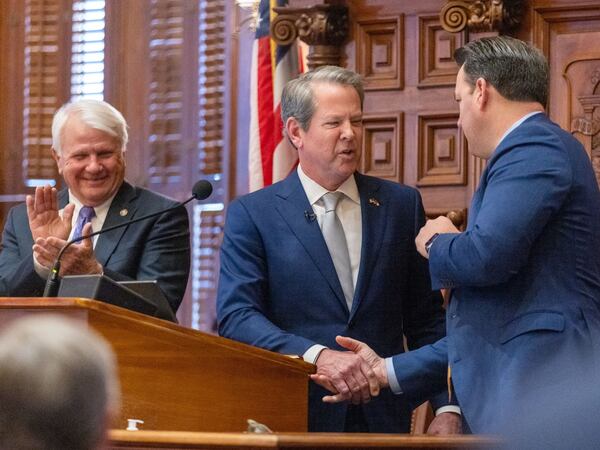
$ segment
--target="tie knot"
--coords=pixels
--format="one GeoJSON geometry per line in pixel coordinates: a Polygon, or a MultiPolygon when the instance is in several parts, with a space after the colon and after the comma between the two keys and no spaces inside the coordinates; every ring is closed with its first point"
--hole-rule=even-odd
{"type": "Polygon", "coordinates": [[[79,217],[86,220],[87,221],[89,221],[96,216],[94,208],[89,206],[83,206],[80,211],[79,213],[79,217]]]}
{"type": "Polygon", "coordinates": [[[338,204],[344,194],[341,192],[337,191],[335,192],[327,192],[321,197],[326,211],[327,212],[335,211],[338,204]]]}

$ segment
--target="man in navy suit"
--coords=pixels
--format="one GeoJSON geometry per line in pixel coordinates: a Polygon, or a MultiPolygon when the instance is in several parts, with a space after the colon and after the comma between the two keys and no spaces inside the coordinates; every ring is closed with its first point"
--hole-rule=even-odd
{"type": "MultiPolygon", "coordinates": [[[[124,153],[128,141],[127,125],[121,113],[106,102],[94,100],[81,100],[65,105],[55,113],[52,126],[52,155],[67,187],[59,193],[50,186],[36,188],[34,196],[26,196],[26,203],[12,208],[6,220],[0,255],[0,294],[14,296],[42,296],[45,280],[62,246],[76,233],[82,235],[128,221],[136,217],[176,205],[174,201],[145,189],[133,186],[125,181],[125,164],[124,153]]],[[[175,313],[186,289],[190,260],[189,229],[187,211],[182,207],[159,216],[108,232],[69,247],[62,257],[60,275],[105,274],[114,280],[156,280],[175,313]]]]}
{"type": "MultiPolygon", "coordinates": [[[[287,84],[282,95],[282,118],[287,136],[298,152],[300,166],[283,181],[238,199],[229,205],[221,253],[221,266],[217,302],[219,333],[223,336],[281,353],[301,356],[307,361],[316,364],[318,373],[330,375],[337,390],[345,393],[348,403],[341,405],[326,404],[321,400],[327,391],[311,382],[309,404],[309,431],[408,432],[412,407],[424,399],[398,399],[386,392],[363,406],[355,404],[368,401],[379,390],[373,373],[363,359],[341,349],[334,340],[337,334],[347,334],[366,341],[384,355],[391,355],[403,351],[403,335],[411,349],[433,342],[444,335],[444,317],[440,297],[432,294],[425,260],[416,251],[414,239],[425,219],[420,197],[416,190],[399,184],[359,174],[357,170],[361,151],[363,86],[359,75],[345,69],[329,66],[303,75],[287,84]],[[333,212],[342,224],[337,235],[345,243],[331,251],[322,231],[328,214],[322,196],[329,192],[339,192],[340,200],[333,212]],[[338,272],[335,263],[341,246],[346,254],[347,272],[338,272]]],[[[441,410],[436,422],[439,430],[454,429],[458,414],[441,410]]]]}
{"type": "MultiPolygon", "coordinates": [[[[434,374],[449,365],[451,394],[457,398],[467,424],[475,433],[500,432],[523,411],[522,398],[541,405],[543,397],[569,386],[576,390],[581,375],[596,368],[600,354],[600,195],[596,178],[586,151],[577,140],[548,119],[544,112],[548,94],[549,74],[547,62],[541,52],[518,40],[507,37],[494,37],[472,42],[456,52],[455,57],[460,66],[455,91],[460,113],[459,122],[469,143],[469,152],[488,161],[472,201],[467,230],[460,234],[446,218],[428,221],[416,238],[418,252],[428,258],[433,287],[452,290],[447,315],[447,337],[432,345],[384,360],[363,344],[343,338],[338,339],[341,344],[363,356],[374,369],[382,386],[396,385],[406,393],[430,390],[433,383],[423,383],[422,373],[434,374]]],[[[446,379],[439,376],[437,386],[446,385],[446,379]]]]}

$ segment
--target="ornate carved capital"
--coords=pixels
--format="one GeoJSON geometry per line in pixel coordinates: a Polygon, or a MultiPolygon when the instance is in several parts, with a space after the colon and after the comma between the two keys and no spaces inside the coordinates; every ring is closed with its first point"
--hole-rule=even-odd
{"type": "Polygon", "coordinates": [[[288,45],[298,38],[310,46],[309,54],[307,58],[310,69],[329,64],[334,65],[340,65],[341,48],[348,35],[348,6],[327,2],[308,8],[300,8],[280,7],[274,8],[278,15],[271,24],[271,35],[276,42],[281,45],[288,45]]]}
{"type": "Polygon", "coordinates": [[[460,32],[466,27],[471,31],[475,32],[488,31],[503,31],[514,28],[520,25],[522,16],[523,4],[523,0],[449,0],[440,12],[440,19],[442,27],[447,31],[453,33],[460,32]]]}

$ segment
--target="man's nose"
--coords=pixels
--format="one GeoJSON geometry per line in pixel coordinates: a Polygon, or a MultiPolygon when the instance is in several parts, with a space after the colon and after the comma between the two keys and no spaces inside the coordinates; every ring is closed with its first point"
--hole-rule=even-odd
{"type": "Polygon", "coordinates": [[[350,121],[344,121],[342,124],[341,135],[342,139],[353,139],[355,136],[355,131],[350,121]]]}
{"type": "Polygon", "coordinates": [[[103,170],[103,167],[98,157],[94,155],[91,155],[85,169],[91,172],[97,172],[103,170]]]}

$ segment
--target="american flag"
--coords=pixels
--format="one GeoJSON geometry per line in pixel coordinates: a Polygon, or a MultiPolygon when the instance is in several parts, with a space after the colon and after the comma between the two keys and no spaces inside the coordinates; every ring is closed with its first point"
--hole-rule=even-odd
{"type": "Polygon", "coordinates": [[[285,46],[279,46],[270,37],[270,23],[275,17],[274,7],[287,5],[287,0],[261,0],[255,40],[253,46],[251,82],[251,110],[249,164],[249,177],[250,191],[256,190],[285,178],[297,165],[297,152],[284,138],[282,132],[282,122],[280,116],[280,101],[282,89],[287,81],[295,77],[299,72],[299,58],[296,44],[285,46]]]}

